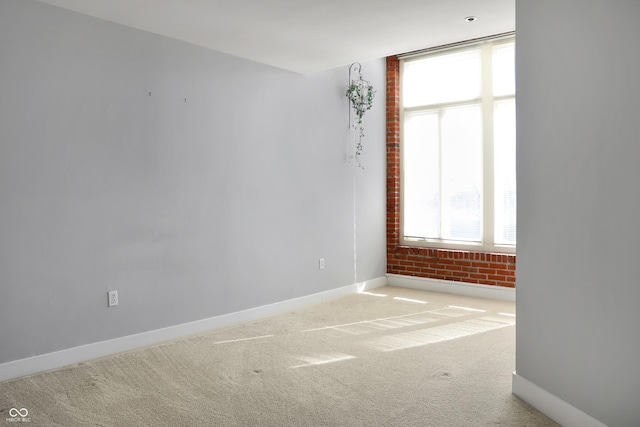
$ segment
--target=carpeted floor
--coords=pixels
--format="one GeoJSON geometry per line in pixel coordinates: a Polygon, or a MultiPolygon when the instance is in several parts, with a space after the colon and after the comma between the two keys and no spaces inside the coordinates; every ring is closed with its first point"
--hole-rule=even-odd
{"type": "Polygon", "coordinates": [[[19,426],[9,420],[11,408],[27,408],[30,425],[47,426],[414,426],[557,426],[554,422],[511,394],[511,375],[514,370],[515,320],[513,303],[390,287],[384,287],[368,293],[355,295],[288,313],[96,360],[38,375],[0,383],[0,422],[19,426]]]}

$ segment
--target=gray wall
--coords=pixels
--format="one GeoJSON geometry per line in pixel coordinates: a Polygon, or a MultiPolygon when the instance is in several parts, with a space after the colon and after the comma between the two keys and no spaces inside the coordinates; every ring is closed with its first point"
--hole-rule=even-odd
{"type": "Polygon", "coordinates": [[[640,425],[640,332],[640,288],[638,250],[640,239],[640,64],[639,29],[640,1],[569,0],[520,0],[517,4],[518,182],[517,373],[551,393],[611,427],[640,425]]]}
{"type": "Polygon", "coordinates": [[[363,63],[363,71],[379,90],[377,102],[367,117],[368,135],[364,171],[346,163],[348,106],[344,93],[348,82],[348,67],[303,76],[92,18],[29,0],[0,0],[0,363],[214,316],[320,292],[385,275],[384,60],[363,63]],[[106,291],[119,290],[120,306],[107,309],[106,291]],[[354,264],[354,233],[357,237],[357,268],[354,264]],[[317,269],[320,257],[326,259],[326,270],[317,269]]]}

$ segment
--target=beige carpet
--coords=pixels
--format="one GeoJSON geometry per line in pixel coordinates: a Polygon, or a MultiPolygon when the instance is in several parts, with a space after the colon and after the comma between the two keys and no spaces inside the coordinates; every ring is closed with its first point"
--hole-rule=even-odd
{"type": "Polygon", "coordinates": [[[514,304],[510,303],[389,287],[384,287],[367,294],[360,294],[276,316],[96,360],[63,369],[0,383],[0,422],[9,425],[27,425],[8,421],[10,408],[27,408],[31,425],[46,426],[417,426],[556,426],[553,422],[511,394],[511,375],[514,370],[514,304]]]}

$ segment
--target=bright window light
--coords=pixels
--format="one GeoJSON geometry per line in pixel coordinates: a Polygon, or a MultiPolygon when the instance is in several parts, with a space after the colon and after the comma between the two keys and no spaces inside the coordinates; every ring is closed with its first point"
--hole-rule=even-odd
{"type": "Polygon", "coordinates": [[[511,39],[501,39],[447,51],[406,58],[401,61],[402,113],[402,133],[401,220],[403,244],[461,249],[484,249],[499,252],[514,252],[516,243],[516,174],[515,65],[515,42],[511,39]]]}

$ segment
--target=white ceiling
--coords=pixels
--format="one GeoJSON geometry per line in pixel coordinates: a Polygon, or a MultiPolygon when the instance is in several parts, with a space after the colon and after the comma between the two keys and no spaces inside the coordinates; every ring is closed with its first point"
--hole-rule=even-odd
{"type": "Polygon", "coordinates": [[[348,64],[479,37],[515,30],[515,0],[40,0],[40,1],[139,29],[159,34],[262,63],[305,74],[348,64]],[[468,23],[463,19],[469,15],[477,16],[477,21],[468,23]]]}

